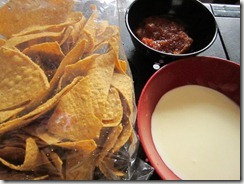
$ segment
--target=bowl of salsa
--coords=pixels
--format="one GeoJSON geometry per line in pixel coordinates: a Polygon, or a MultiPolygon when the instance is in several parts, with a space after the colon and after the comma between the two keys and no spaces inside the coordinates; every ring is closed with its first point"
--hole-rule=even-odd
{"type": "Polygon", "coordinates": [[[217,25],[214,17],[212,13],[204,4],[197,0],[162,0],[164,1],[156,0],[149,1],[143,0],[135,0],[127,9],[125,19],[126,26],[136,49],[147,56],[153,61],[163,59],[166,61],[172,61],[184,57],[196,55],[208,49],[215,41],[217,34],[217,25]]]}

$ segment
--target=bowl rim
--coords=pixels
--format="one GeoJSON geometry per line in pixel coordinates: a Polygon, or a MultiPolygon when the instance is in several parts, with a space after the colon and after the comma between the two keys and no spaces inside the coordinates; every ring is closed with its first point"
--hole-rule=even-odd
{"type": "Polygon", "coordinates": [[[128,21],[129,14],[131,9],[134,5],[135,4],[141,0],[135,0],[126,8],[125,17],[125,24],[127,29],[132,37],[138,42],[144,46],[148,49],[159,54],[165,55],[173,57],[182,57],[196,55],[203,52],[204,51],[210,47],[215,41],[217,37],[218,29],[217,21],[216,20],[214,15],[203,3],[198,0],[193,1],[198,4],[209,13],[212,18],[212,19],[214,22],[215,27],[215,31],[212,39],[206,46],[199,50],[194,51],[194,52],[179,54],[174,54],[161,51],[154,49],[143,43],[134,33],[131,29],[130,27],[129,20],[128,21]]]}
{"type": "Polygon", "coordinates": [[[146,129],[141,128],[145,126],[142,122],[142,117],[138,115],[140,114],[140,109],[144,108],[143,107],[143,103],[142,100],[146,95],[148,87],[155,78],[159,75],[160,71],[164,70],[164,68],[172,67],[174,65],[185,60],[201,58],[206,59],[216,60],[226,62],[236,67],[240,67],[240,63],[239,63],[229,60],[217,57],[211,56],[194,56],[186,58],[185,58],[174,61],[163,66],[152,75],[148,80],[144,86],[142,90],[138,101],[137,112],[137,120],[136,122],[137,126],[137,130],[139,137],[139,139],[144,150],[147,158],[159,176],[164,180],[183,180],[179,177],[169,169],[160,156],[154,144],[152,137],[151,126],[151,122],[149,122],[150,130],[146,129]],[[147,130],[150,137],[149,138],[144,136],[143,136],[147,130]]]}

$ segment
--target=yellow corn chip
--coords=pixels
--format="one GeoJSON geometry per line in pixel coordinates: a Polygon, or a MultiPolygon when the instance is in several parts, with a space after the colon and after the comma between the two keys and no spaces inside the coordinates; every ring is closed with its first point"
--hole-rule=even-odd
{"type": "Polygon", "coordinates": [[[26,151],[25,158],[23,164],[19,165],[16,165],[12,164],[1,158],[0,157],[0,162],[4,165],[12,169],[22,171],[29,171],[34,170],[40,165],[41,165],[40,161],[41,161],[39,153],[39,151],[38,147],[35,142],[34,139],[30,138],[29,137],[26,141],[26,148],[25,153],[26,151]]]}
{"type": "Polygon", "coordinates": [[[4,123],[0,124],[0,135],[23,127],[27,125],[41,116],[53,108],[64,94],[72,88],[80,79],[80,78],[75,79],[70,85],[66,86],[63,90],[56,94],[55,96],[39,106],[35,109],[29,113],[25,115],[15,119],[8,121],[4,123]]]}
{"type": "Polygon", "coordinates": [[[30,45],[45,42],[57,41],[59,42],[64,32],[64,29],[59,32],[44,32],[29,34],[21,36],[13,37],[7,40],[6,41],[5,46],[12,47],[14,46],[22,50],[30,45]],[[28,45],[24,45],[18,46],[21,44],[23,44],[27,42],[31,42],[26,44],[28,45]]]}
{"type": "Polygon", "coordinates": [[[80,81],[65,95],[61,99],[54,111],[51,117],[48,121],[47,127],[49,132],[60,137],[67,138],[71,140],[77,140],[96,139],[99,137],[100,131],[102,127],[102,122],[98,119],[96,117],[93,113],[92,109],[92,105],[91,90],[89,86],[89,81],[90,82],[89,78],[85,78],[80,81]]]}
{"type": "Polygon", "coordinates": [[[73,151],[67,156],[66,163],[66,180],[92,180],[93,178],[95,167],[95,156],[92,154],[87,155],[85,154],[81,151],[73,151]]]}
{"type": "Polygon", "coordinates": [[[0,8],[0,34],[1,34],[8,38],[13,34],[19,32],[25,28],[32,25],[50,25],[59,23],[64,22],[72,10],[73,6],[73,1],[67,0],[44,0],[40,1],[24,0],[11,0],[0,8]]]}
{"type": "Polygon", "coordinates": [[[8,120],[16,115],[23,110],[24,110],[25,107],[18,107],[20,108],[16,108],[12,110],[10,110],[0,111],[0,124],[3,123],[3,122],[8,120]]]}
{"type": "Polygon", "coordinates": [[[0,101],[0,110],[12,109],[12,108],[20,106],[30,101],[35,98],[41,93],[49,88],[49,84],[46,76],[41,68],[30,60],[29,58],[20,52],[2,46],[0,49],[0,79],[2,79],[0,82],[0,92],[1,96],[0,101]]]}
{"type": "Polygon", "coordinates": [[[119,95],[118,90],[112,87],[111,87],[109,91],[108,98],[106,102],[105,108],[103,116],[103,120],[102,121],[104,125],[104,127],[112,127],[116,126],[121,122],[123,114],[123,109],[119,95]]]}
{"type": "Polygon", "coordinates": [[[121,124],[115,127],[111,128],[111,130],[103,146],[102,145],[102,149],[100,153],[99,154],[98,158],[96,162],[96,165],[99,166],[100,164],[109,153],[110,151],[114,146],[123,128],[121,124]]]}
{"type": "Polygon", "coordinates": [[[125,145],[125,144],[129,139],[132,133],[133,129],[131,122],[128,119],[127,121],[123,123],[123,129],[117,140],[116,144],[114,146],[111,152],[115,153],[119,151],[121,147],[125,145]]]}
{"type": "Polygon", "coordinates": [[[62,22],[58,24],[44,25],[38,25],[40,24],[35,25],[31,25],[28,27],[27,27],[21,31],[16,33],[17,34],[13,34],[12,37],[21,36],[29,34],[44,32],[59,32],[61,31],[67,26],[74,24],[84,18],[84,17],[81,12],[71,12],[71,13],[66,16],[68,16],[64,23],[62,22]]]}
{"type": "Polygon", "coordinates": [[[62,142],[54,144],[55,145],[59,147],[65,148],[67,149],[80,150],[87,154],[91,153],[93,151],[97,148],[96,142],[95,141],[91,139],[92,140],[84,140],[73,142],[62,142]]]}
{"type": "Polygon", "coordinates": [[[129,108],[129,110],[128,114],[131,114],[129,113],[134,112],[133,108],[133,82],[131,78],[127,75],[118,73],[114,73],[113,76],[111,84],[116,88],[117,88],[119,92],[123,95],[123,99],[120,101],[126,101],[127,104],[129,108]]]}
{"type": "Polygon", "coordinates": [[[49,80],[52,78],[55,73],[57,68],[64,57],[64,55],[58,43],[56,42],[44,42],[46,43],[36,44],[31,46],[27,48],[22,51],[25,55],[29,56],[32,60],[33,61],[39,65],[44,71],[49,80]]]}

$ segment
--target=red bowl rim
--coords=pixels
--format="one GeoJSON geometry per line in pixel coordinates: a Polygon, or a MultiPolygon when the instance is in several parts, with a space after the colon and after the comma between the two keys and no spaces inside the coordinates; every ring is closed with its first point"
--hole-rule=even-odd
{"type": "Polygon", "coordinates": [[[154,168],[158,175],[164,180],[181,180],[181,178],[179,177],[170,170],[164,162],[158,153],[153,142],[151,132],[151,128],[146,130],[142,128],[143,124],[141,123],[141,119],[139,115],[140,114],[140,110],[143,106],[142,101],[146,93],[147,89],[150,84],[160,72],[162,70],[165,68],[171,67],[179,62],[183,62],[184,60],[201,58],[204,59],[208,59],[221,61],[226,62],[230,64],[235,66],[240,67],[240,64],[232,61],[221,58],[209,56],[193,56],[186,58],[180,59],[165,65],[162,67],[152,75],[146,83],[142,90],[141,94],[138,101],[137,120],[138,133],[140,141],[144,150],[146,155],[149,162],[154,168]],[[145,134],[145,131],[149,131],[150,136],[149,138],[142,135],[145,134]]]}

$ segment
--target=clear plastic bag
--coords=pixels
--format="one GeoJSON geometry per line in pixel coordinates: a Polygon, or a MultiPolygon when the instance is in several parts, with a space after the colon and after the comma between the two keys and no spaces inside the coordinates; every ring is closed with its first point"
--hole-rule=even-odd
{"type": "Polygon", "coordinates": [[[0,80],[3,81],[0,85],[1,102],[0,111],[0,179],[5,180],[147,180],[153,171],[152,167],[137,157],[139,140],[134,129],[136,116],[136,109],[134,96],[133,81],[129,66],[121,45],[119,25],[118,5],[116,0],[78,0],[74,1],[48,0],[37,1],[27,0],[14,0],[10,1],[2,1],[0,21],[0,80]]]}

